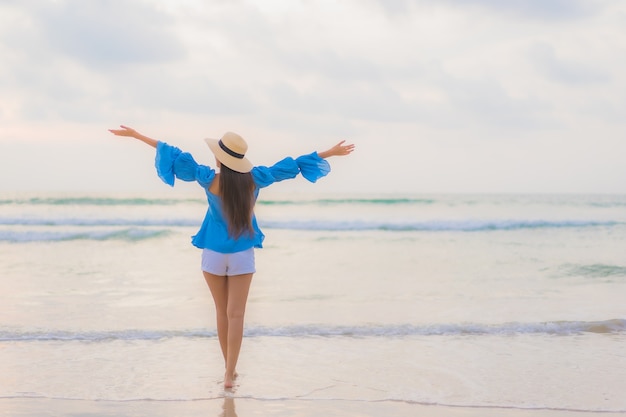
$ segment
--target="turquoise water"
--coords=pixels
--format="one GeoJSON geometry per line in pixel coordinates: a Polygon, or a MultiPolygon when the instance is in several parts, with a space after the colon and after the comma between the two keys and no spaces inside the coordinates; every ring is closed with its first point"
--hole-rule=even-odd
{"type": "MultiPolygon", "coordinates": [[[[626,412],[626,303],[626,196],[560,195],[403,195],[311,196],[262,194],[256,212],[266,236],[265,247],[257,252],[257,269],[250,295],[236,396],[260,399],[345,399],[365,401],[387,400],[446,405],[626,412]]],[[[189,243],[206,209],[201,189],[197,195],[173,195],[167,192],[157,195],[7,195],[0,197],[0,363],[2,370],[1,398],[46,398],[125,401],[142,399],[190,401],[224,396],[220,381],[223,366],[216,338],[212,302],[199,270],[199,251],[189,243]]]]}

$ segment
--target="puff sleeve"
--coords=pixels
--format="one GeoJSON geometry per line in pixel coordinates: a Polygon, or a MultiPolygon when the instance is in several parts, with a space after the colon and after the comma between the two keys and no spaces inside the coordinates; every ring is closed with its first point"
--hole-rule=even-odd
{"type": "Polygon", "coordinates": [[[330,171],[330,164],[324,159],[319,157],[316,151],[310,154],[301,156],[295,159],[287,157],[270,167],[259,166],[253,168],[251,172],[254,180],[259,188],[266,187],[276,182],[294,178],[300,173],[306,179],[311,182],[315,182],[319,179],[327,175],[330,171]]]}
{"type": "Polygon", "coordinates": [[[182,151],[178,148],[159,141],[157,145],[155,161],[155,165],[158,175],[162,181],[171,186],[174,186],[176,178],[185,181],[196,181],[204,188],[208,187],[215,177],[215,170],[207,166],[199,165],[193,158],[191,154],[182,151]]]}

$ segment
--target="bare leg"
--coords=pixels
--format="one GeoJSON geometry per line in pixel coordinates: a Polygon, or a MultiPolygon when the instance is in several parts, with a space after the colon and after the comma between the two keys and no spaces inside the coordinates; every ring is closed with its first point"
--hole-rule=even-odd
{"type": "Polygon", "coordinates": [[[226,370],[224,384],[225,388],[231,388],[236,375],[235,370],[239,355],[242,342],[245,309],[250,286],[253,274],[246,274],[229,277],[219,276],[204,272],[205,279],[210,289],[215,303],[216,311],[218,337],[225,362],[226,370]]]}
{"type": "Polygon", "coordinates": [[[215,275],[203,271],[203,274],[213,297],[216,311],[217,331],[219,341],[222,353],[226,364],[227,354],[228,324],[227,312],[228,292],[228,286],[227,277],[215,275]]]}
{"type": "Polygon", "coordinates": [[[239,355],[243,337],[244,319],[246,305],[250,286],[253,274],[245,274],[229,277],[228,280],[228,302],[227,306],[228,330],[226,368],[224,386],[231,389],[235,376],[235,370],[239,355]]]}

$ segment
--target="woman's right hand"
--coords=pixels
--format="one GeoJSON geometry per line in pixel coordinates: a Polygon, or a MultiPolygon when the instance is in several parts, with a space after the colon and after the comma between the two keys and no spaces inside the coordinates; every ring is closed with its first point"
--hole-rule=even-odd
{"type": "Polygon", "coordinates": [[[120,125],[121,129],[109,129],[110,132],[117,136],[123,136],[137,138],[139,137],[139,133],[135,130],[129,127],[122,125],[120,125]]]}
{"type": "Polygon", "coordinates": [[[152,147],[157,148],[158,141],[154,139],[148,137],[144,135],[129,127],[120,124],[121,129],[109,129],[110,132],[117,136],[121,136],[130,137],[137,139],[147,144],[152,147]]]}

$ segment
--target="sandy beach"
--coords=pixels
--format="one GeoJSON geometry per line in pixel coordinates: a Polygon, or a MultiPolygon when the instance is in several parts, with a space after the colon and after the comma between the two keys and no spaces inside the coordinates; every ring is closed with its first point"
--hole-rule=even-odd
{"type": "Polygon", "coordinates": [[[0,235],[0,307],[0,416],[422,416],[585,416],[626,414],[626,313],[625,306],[626,196],[616,196],[606,200],[580,196],[547,199],[542,196],[449,196],[299,200],[290,196],[261,203],[268,244],[257,255],[257,272],[248,302],[244,343],[238,367],[238,385],[226,401],[222,381],[224,366],[216,335],[214,312],[208,289],[199,272],[199,253],[189,244],[198,210],[204,210],[205,202],[196,198],[166,199],[162,197],[20,197],[4,202],[0,235]],[[358,224],[346,217],[355,211],[363,217],[358,224]]]}
{"type": "MultiPolygon", "coordinates": [[[[598,413],[565,410],[493,408],[485,407],[454,407],[433,405],[411,404],[403,402],[382,401],[378,402],[364,401],[320,400],[258,400],[242,398],[225,397],[220,399],[200,400],[191,402],[167,401],[90,401],[25,398],[0,400],[0,416],[42,417],[53,416],[125,416],[132,417],[149,416],[153,417],[168,416],[207,417],[211,416],[226,417],[273,416],[306,417],[316,417],[320,416],[333,417],[389,416],[400,417],[428,416],[433,417],[499,417],[503,416],[520,417],[589,417],[598,413]]],[[[604,415],[626,415],[622,413],[600,413],[604,415]]]]}

